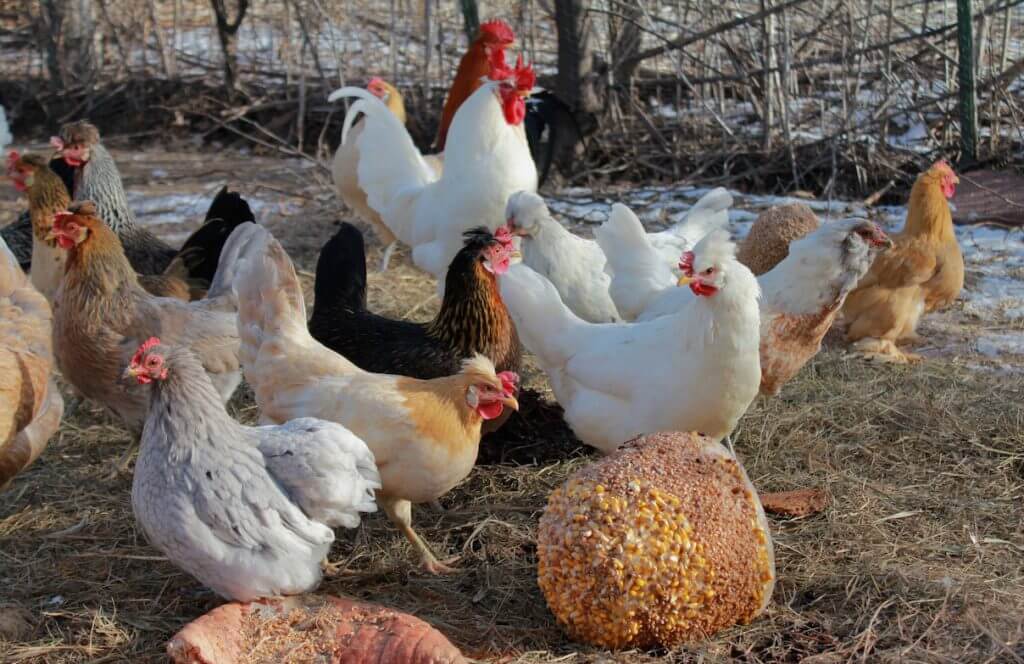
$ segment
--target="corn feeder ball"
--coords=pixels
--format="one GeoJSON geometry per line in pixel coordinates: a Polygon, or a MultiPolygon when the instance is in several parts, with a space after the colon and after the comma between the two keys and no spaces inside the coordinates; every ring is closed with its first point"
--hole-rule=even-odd
{"type": "Polygon", "coordinates": [[[613,454],[577,472],[551,494],[538,531],[538,582],[551,610],[572,638],[607,648],[671,646],[706,638],[735,624],[750,622],[766,608],[775,584],[774,555],[768,525],[755,490],[741,465],[720,445],[695,433],[660,433],[637,438],[613,454]]]}

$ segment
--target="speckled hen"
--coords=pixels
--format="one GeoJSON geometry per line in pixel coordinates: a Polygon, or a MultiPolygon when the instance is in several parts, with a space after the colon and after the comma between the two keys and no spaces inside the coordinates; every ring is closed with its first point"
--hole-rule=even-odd
{"type": "Polygon", "coordinates": [[[140,384],[133,389],[148,394],[149,406],[132,487],[132,506],[138,522],[150,543],[178,566],[227,599],[247,601],[262,597],[296,594],[316,589],[322,577],[321,565],[334,539],[332,527],[357,527],[362,513],[376,510],[373,493],[381,485],[374,458],[365,443],[341,425],[312,418],[296,419],[279,426],[249,427],[235,422],[227,413],[201,362],[188,348],[163,346],[155,337],[140,346],[123,374],[140,384]]]}

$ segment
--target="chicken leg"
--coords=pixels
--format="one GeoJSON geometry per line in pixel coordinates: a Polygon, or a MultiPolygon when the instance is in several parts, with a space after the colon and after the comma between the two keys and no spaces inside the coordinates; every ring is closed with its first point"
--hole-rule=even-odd
{"type": "Polygon", "coordinates": [[[882,338],[866,337],[856,341],[852,345],[853,349],[862,357],[869,360],[897,364],[907,364],[919,361],[923,358],[919,355],[900,350],[892,340],[882,338]]]}
{"type": "Polygon", "coordinates": [[[388,517],[402,532],[413,546],[419,552],[422,567],[431,574],[451,573],[456,570],[446,565],[458,559],[458,556],[441,562],[427,544],[413,529],[411,523],[411,503],[407,500],[382,496],[378,494],[377,499],[378,505],[383,508],[388,517]]]}

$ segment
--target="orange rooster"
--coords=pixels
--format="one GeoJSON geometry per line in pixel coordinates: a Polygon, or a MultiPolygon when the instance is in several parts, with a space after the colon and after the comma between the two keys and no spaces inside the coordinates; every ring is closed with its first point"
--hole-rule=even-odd
{"type": "Polygon", "coordinates": [[[877,258],[869,271],[847,298],[842,310],[843,319],[848,324],[847,338],[858,352],[867,358],[896,363],[905,363],[917,360],[919,356],[901,351],[896,344],[917,338],[915,330],[922,314],[947,306],[955,300],[964,285],[964,262],[955,234],[948,199],[952,198],[959,180],[946,161],[939,161],[919,176],[911,191],[907,218],[903,231],[891,237],[894,247],[877,258]]]}
{"type": "Polygon", "coordinates": [[[436,141],[436,147],[440,152],[445,149],[448,131],[457,111],[462,104],[481,84],[491,71],[491,58],[494,53],[510,47],[515,41],[514,33],[510,26],[501,20],[493,20],[481,24],[477,37],[461,59],[443,109],[436,141]]]}

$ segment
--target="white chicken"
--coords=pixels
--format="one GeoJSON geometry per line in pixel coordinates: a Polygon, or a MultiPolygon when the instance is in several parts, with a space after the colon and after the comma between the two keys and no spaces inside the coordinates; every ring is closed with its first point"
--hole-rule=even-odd
{"type": "Polygon", "coordinates": [[[760,377],[758,350],[758,284],[752,273],[735,259],[735,247],[723,231],[714,231],[695,246],[694,276],[681,278],[698,295],[674,315],[648,323],[591,324],[578,319],[562,303],[555,288],[541,274],[515,265],[502,282],[502,295],[526,347],[536,354],[571,427],[582,441],[607,453],[636,435],[662,431],[699,431],[719,441],[728,435],[757,394],[760,377]]]}
{"type": "Polygon", "coordinates": [[[522,263],[543,275],[556,287],[563,302],[580,318],[591,323],[617,322],[621,320],[608,291],[610,278],[605,271],[605,256],[597,243],[571,233],[552,217],[543,199],[531,191],[519,191],[509,198],[505,213],[509,228],[521,238],[522,263]]]}
{"type": "Polygon", "coordinates": [[[726,189],[719,187],[702,196],[678,223],[666,230],[656,233],[647,233],[639,219],[626,205],[614,204],[609,219],[595,231],[596,240],[607,258],[607,271],[610,276],[609,295],[624,320],[634,320],[643,310],[646,302],[637,298],[639,294],[648,293],[654,288],[658,290],[674,282],[677,274],[673,268],[682,253],[690,250],[712,230],[725,228],[728,221],[728,210],[734,200],[726,189]]]}
{"type": "MultiPolygon", "coordinates": [[[[847,219],[824,224],[810,234],[790,244],[788,256],[771,270],[757,278],[763,294],[760,303],[760,348],[762,373],[761,394],[774,395],[819,351],[822,339],[831,326],[846,297],[870,268],[879,252],[893,244],[877,225],[866,219],[847,219]]],[[[695,298],[683,289],[668,286],[648,293],[638,293],[638,299],[651,302],[637,321],[650,321],[675,313],[695,298]]],[[[687,265],[692,258],[684,257],[683,263],[687,265]]]]}
{"type": "Polygon", "coordinates": [[[514,70],[505,66],[503,54],[499,61],[492,62],[491,80],[475,91],[460,107],[453,120],[446,143],[443,174],[438,178],[422,157],[402,123],[376,96],[358,87],[345,87],[330,94],[329,101],[345,97],[359,98],[348,110],[342,139],[344,143],[355,119],[364,114],[363,129],[356,143],[359,151],[358,179],[370,206],[398,239],[413,248],[413,263],[437,277],[441,288],[448,265],[462,245],[462,232],[483,224],[493,231],[506,222],[503,215],[508,197],[518,190],[537,190],[537,173],[524,132],[525,101],[536,80],[532,68],[518,63],[514,70]]]}
{"type": "Polygon", "coordinates": [[[150,543],[175,564],[227,599],[246,602],[262,597],[297,594],[316,589],[322,577],[321,565],[334,539],[333,527],[357,527],[362,513],[375,511],[374,493],[381,483],[372,453],[361,439],[339,424],[312,418],[296,419],[278,426],[248,427],[230,418],[198,357],[185,346],[170,348],[153,337],[139,347],[123,376],[149,388],[149,406],[132,487],[132,505],[137,520],[150,543]]]}

